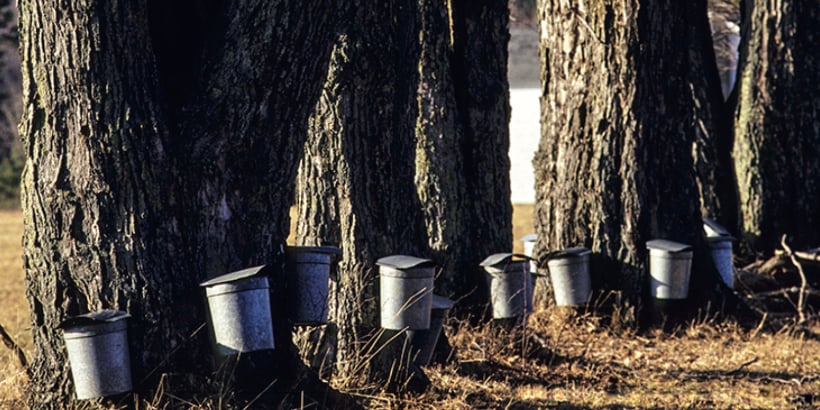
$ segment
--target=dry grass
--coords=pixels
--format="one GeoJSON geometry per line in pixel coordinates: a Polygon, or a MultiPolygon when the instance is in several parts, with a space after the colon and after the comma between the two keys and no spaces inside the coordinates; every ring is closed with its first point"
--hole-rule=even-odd
{"type": "MultiPolygon", "coordinates": [[[[768,331],[741,328],[734,323],[717,323],[707,320],[690,323],[671,335],[658,332],[639,334],[629,329],[613,330],[597,312],[578,313],[555,309],[536,313],[530,318],[528,327],[506,330],[487,325],[476,327],[452,320],[446,330],[456,350],[456,362],[445,366],[427,368],[433,387],[422,395],[398,395],[362,390],[347,391],[371,408],[418,408],[441,409],[491,408],[698,408],[747,408],[770,409],[815,408],[820,402],[820,342],[812,332],[768,331]]],[[[19,212],[0,212],[0,266],[0,321],[27,351],[31,350],[21,262],[20,238],[22,229],[19,212]]],[[[16,408],[25,385],[25,376],[10,352],[0,345],[0,408],[16,408]]],[[[515,239],[532,232],[532,206],[515,206],[515,239]]],[[[146,398],[142,408],[167,408],[160,399],[146,398]]],[[[189,406],[195,408],[221,408],[220,402],[207,400],[189,406]]],[[[174,392],[163,391],[158,395],[164,397],[174,392]]]]}
{"type": "MultiPolygon", "coordinates": [[[[0,214],[0,323],[21,348],[30,353],[32,348],[29,320],[28,306],[25,297],[25,286],[22,265],[22,217],[20,211],[2,210],[0,214]]],[[[26,378],[25,373],[11,350],[0,344],[0,409],[12,401],[19,400],[22,396],[26,378]]]]}

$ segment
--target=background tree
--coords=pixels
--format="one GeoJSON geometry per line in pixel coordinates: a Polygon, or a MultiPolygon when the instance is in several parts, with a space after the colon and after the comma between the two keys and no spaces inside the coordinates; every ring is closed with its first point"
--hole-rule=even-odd
{"type": "Polygon", "coordinates": [[[820,245],[820,211],[815,205],[820,199],[820,142],[820,78],[817,28],[820,23],[820,11],[816,5],[798,1],[770,2],[747,0],[742,7],[740,61],[738,69],[738,101],[735,113],[735,142],[733,151],[738,179],[743,235],[757,251],[767,252],[778,246],[781,234],[789,234],[798,248],[820,245]]]}
{"type": "Polygon", "coordinates": [[[593,250],[593,282],[605,288],[622,291],[635,302],[646,288],[646,241],[659,237],[696,245],[690,297],[698,301],[714,279],[714,271],[703,243],[700,205],[692,149],[701,131],[698,108],[699,96],[690,86],[694,74],[704,75],[704,37],[709,35],[705,1],[686,2],[664,1],[608,1],[572,4],[555,0],[541,0],[539,4],[543,95],[542,100],[542,139],[535,157],[537,254],[582,244],[593,250]]]}
{"type": "Polygon", "coordinates": [[[19,207],[19,193],[20,175],[24,162],[17,129],[22,107],[21,98],[20,56],[18,52],[18,39],[16,1],[0,1],[0,207],[19,207]]]}
{"type": "Polygon", "coordinates": [[[23,185],[25,267],[35,344],[31,404],[38,408],[66,402],[72,393],[63,344],[56,326],[65,317],[101,308],[121,309],[132,313],[133,362],[137,369],[137,389],[152,389],[163,370],[201,372],[207,344],[199,329],[204,322],[204,303],[196,284],[207,277],[264,262],[279,263],[289,224],[288,212],[308,117],[318,96],[332,43],[335,4],[329,0],[310,4],[292,1],[220,2],[112,2],[86,0],[55,7],[35,1],[20,1],[20,25],[24,88],[24,111],[21,128],[27,160],[23,185]]]}

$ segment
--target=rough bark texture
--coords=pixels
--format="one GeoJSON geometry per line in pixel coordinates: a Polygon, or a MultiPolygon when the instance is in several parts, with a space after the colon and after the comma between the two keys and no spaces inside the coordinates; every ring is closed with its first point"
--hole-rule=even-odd
{"type": "Polygon", "coordinates": [[[342,252],[337,281],[331,283],[330,331],[325,342],[337,347],[331,355],[340,374],[350,378],[367,377],[368,367],[366,363],[374,352],[375,330],[379,328],[376,259],[393,254],[427,256],[420,208],[412,180],[415,143],[414,139],[416,72],[418,48],[415,1],[364,1],[353,4],[335,46],[321,99],[311,120],[310,137],[300,169],[298,204],[299,208],[298,242],[302,244],[341,244],[342,252]]]}
{"type": "Polygon", "coordinates": [[[452,2],[436,1],[355,3],[350,22],[337,44],[323,96],[312,121],[311,138],[300,171],[298,242],[303,244],[342,243],[343,254],[338,281],[332,285],[332,324],[324,335],[322,357],[313,364],[335,360],[336,368],[348,377],[356,377],[357,363],[366,358],[367,342],[378,325],[377,271],[374,263],[379,257],[402,253],[433,258],[441,268],[436,290],[451,297],[470,299],[464,304],[486,302],[486,287],[477,263],[489,254],[511,249],[511,206],[509,200],[508,120],[509,110],[506,76],[507,12],[506,2],[452,2]]]}
{"type": "Polygon", "coordinates": [[[509,11],[506,2],[500,1],[422,1],[420,9],[422,53],[419,65],[420,75],[418,94],[419,113],[416,136],[418,143],[416,155],[416,184],[426,221],[429,246],[443,271],[437,282],[437,290],[444,295],[459,300],[462,307],[473,308],[488,301],[485,273],[477,264],[489,254],[509,251],[512,246],[512,207],[510,201],[509,164],[509,86],[506,78],[509,11]]]}
{"type": "Polygon", "coordinates": [[[692,153],[694,160],[702,214],[716,220],[733,232],[738,232],[737,197],[737,187],[732,158],[733,131],[729,104],[723,98],[716,54],[712,33],[708,18],[698,18],[693,21],[686,34],[689,40],[689,83],[690,97],[694,103],[691,120],[697,125],[696,138],[692,153]]]}
{"type": "Polygon", "coordinates": [[[162,371],[202,371],[208,340],[195,331],[205,320],[204,301],[196,284],[204,278],[263,262],[281,263],[281,247],[288,233],[288,211],[308,116],[320,90],[332,39],[332,1],[306,5],[293,1],[193,4],[154,2],[101,2],[91,0],[66,3],[58,7],[28,1],[20,2],[21,49],[24,63],[24,114],[21,127],[27,158],[23,187],[25,264],[35,343],[32,405],[67,402],[71,391],[63,344],[56,326],[65,317],[101,308],[121,309],[131,313],[132,352],[137,390],[152,389],[162,371]]]}
{"type": "Polygon", "coordinates": [[[816,4],[798,1],[761,1],[747,0],[742,11],[742,35],[738,73],[738,103],[735,113],[735,135],[734,155],[740,195],[740,206],[744,238],[758,251],[767,252],[776,247],[782,234],[788,234],[797,248],[820,245],[820,208],[814,205],[820,200],[820,144],[820,73],[817,49],[820,38],[817,28],[820,23],[820,11],[816,4]]]}
{"type": "MultiPolygon", "coordinates": [[[[583,245],[593,250],[593,286],[621,290],[633,301],[638,300],[646,286],[647,253],[644,242],[651,239],[664,238],[697,246],[691,289],[705,289],[713,280],[713,268],[703,244],[699,198],[692,152],[701,127],[696,120],[697,99],[689,82],[704,57],[693,58],[693,54],[703,50],[702,42],[689,27],[703,27],[706,23],[705,1],[686,2],[606,1],[570,5],[563,1],[543,0],[539,3],[543,94],[542,101],[542,138],[535,158],[537,255],[572,246],[583,245]]],[[[698,34],[708,37],[708,30],[698,34]]]]}

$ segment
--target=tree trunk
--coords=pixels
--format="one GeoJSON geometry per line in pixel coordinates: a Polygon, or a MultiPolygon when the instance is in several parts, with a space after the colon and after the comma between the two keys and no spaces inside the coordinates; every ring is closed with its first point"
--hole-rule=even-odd
{"type": "Polygon", "coordinates": [[[27,158],[23,187],[25,264],[35,343],[31,404],[37,406],[68,402],[71,391],[62,339],[55,326],[66,317],[101,308],[121,309],[131,313],[131,345],[137,390],[152,390],[163,372],[203,372],[202,354],[207,354],[207,340],[199,330],[205,321],[204,299],[196,284],[204,278],[264,262],[281,263],[281,247],[288,233],[288,214],[301,144],[305,139],[307,118],[319,92],[333,34],[331,1],[309,7],[287,0],[254,4],[210,4],[207,9],[186,3],[114,3],[90,1],[76,1],[58,8],[27,1],[20,4],[24,89],[24,114],[21,127],[27,158]]]}
{"type": "Polygon", "coordinates": [[[820,23],[820,11],[815,4],[797,1],[780,1],[770,2],[746,0],[742,12],[742,35],[738,73],[738,103],[735,113],[735,135],[734,155],[739,188],[743,236],[756,250],[767,253],[778,246],[780,236],[788,233],[797,249],[820,245],[820,211],[815,205],[820,199],[820,109],[817,96],[820,91],[820,78],[817,27],[820,23]]]}
{"type": "Polygon", "coordinates": [[[336,47],[322,98],[312,122],[312,132],[300,170],[298,242],[306,244],[341,243],[343,252],[338,281],[332,285],[332,324],[322,337],[325,351],[336,351],[313,362],[335,361],[338,372],[352,378],[371,345],[366,344],[378,326],[375,259],[400,252],[434,259],[441,269],[435,285],[438,292],[463,300],[462,305],[486,304],[486,286],[478,262],[489,254],[511,249],[511,205],[509,199],[508,121],[509,109],[506,75],[507,11],[505,2],[487,2],[481,5],[454,2],[449,16],[446,1],[427,1],[372,5],[358,9],[336,47]],[[390,17],[390,9],[401,12],[401,21],[390,17]]]}
{"type": "Polygon", "coordinates": [[[477,265],[488,255],[512,249],[512,206],[510,201],[509,124],[510,113],[507,74],[507,56],[509,9],[504,1],[454,1],[449,3],[450,16],[442,1],[422,1],[420,10],[422,51],[418,94],[419,114],[417,122],[416,184],[425,217],[429,246],[443,270],[436,287],[440,293],[458,300],[460,307],[474,308],[486,304],[488,295],[484,271],[477,265]]]}
{"type": "Polygon", "coordinates": [[[593,252],[593,285],[597,288],[620,290],[634,303],[640,300],[647,287],[647,254],[645,244],[649,239],[663,238],[696,246],[690,297],[696,302],[714,280],[714,271],[702,237],[701,213],[692,152],[702,126],[697,123],[699,100],[689,84],[694,73],[703,72],[703,36],[709,35],[704,1],[686,2],[610,1],[587,3],[587,8],[555,0],[542,0],[539,4],[541,22],[542,100],[542,139],[535,157],[537,254],[544,269],[546,252],[579,245],[589,247],[593,252]],[[707,27],[696,32],[690,27],[707,27]]]}
{"type": "Polygon", "coordinates": [[[340,244],[343,250],[337,280],[331,283],[330,329],[337,333],[324,335],[330,345],[335,345],[335,358],[330,358],[339,373],[351,381],[368,379],[370,372],[368,362],[378,348],[376,331],[379,327],[376,259],[393,254],[426,256],[424,230],[413,180],[415,101],[418,57],[416,3],[408,1],[371,1],[353,5],[335,46],[322,95],[311,120],[310,135],[300,169],[297,236],[300,244],[340,244]]]}

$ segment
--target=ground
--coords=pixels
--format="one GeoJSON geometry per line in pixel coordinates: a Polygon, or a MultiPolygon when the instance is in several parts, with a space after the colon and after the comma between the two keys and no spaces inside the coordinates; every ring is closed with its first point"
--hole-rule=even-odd
{"type": "MultiPolygon", "coordinates": [[[[377,386],[354,386],[355,379],[347,378],[348,386],[337,380],[330,383],[371,408],[468,409],[472,408],[649,409],[660,408],[776,409],[815,408],[820,405],[820,342],[815,334],[820,328],[816,325],[806,329],[763,323],[742,326],[732,321],[708,317],[696,319],[672,332],[650,331],[638,333],[628,325],[631,312],[600,308],[606,304],[600,298],[584,311],[549,310],[537,312],[530,317],[527,326],[510,330],[488,325],[474,326],[452,319],[445,330],[456,349],[456,360],[451,364],[426,368],[433,387],[421,395],[395,395],[378,392],[377,386]]],[[[22,218],[19,211],[7,211],[0,215],[0,322],[27,353],[31,354],[27,306],[25,301],[21,251],[22,218]]],[[[25,374],[9,350],[0,345],[0,409],[22,408],[20,399],[26,382],[25,374]]],[[[188,403],[176,399],[172,391],[162,391],[158,398],[146,398],[139,408],[221,408],[218,400],[198,399],[188,403]]],[[[514,237],[518,238],[532,231],[532,205],[516,205],[514,237]]]]}

